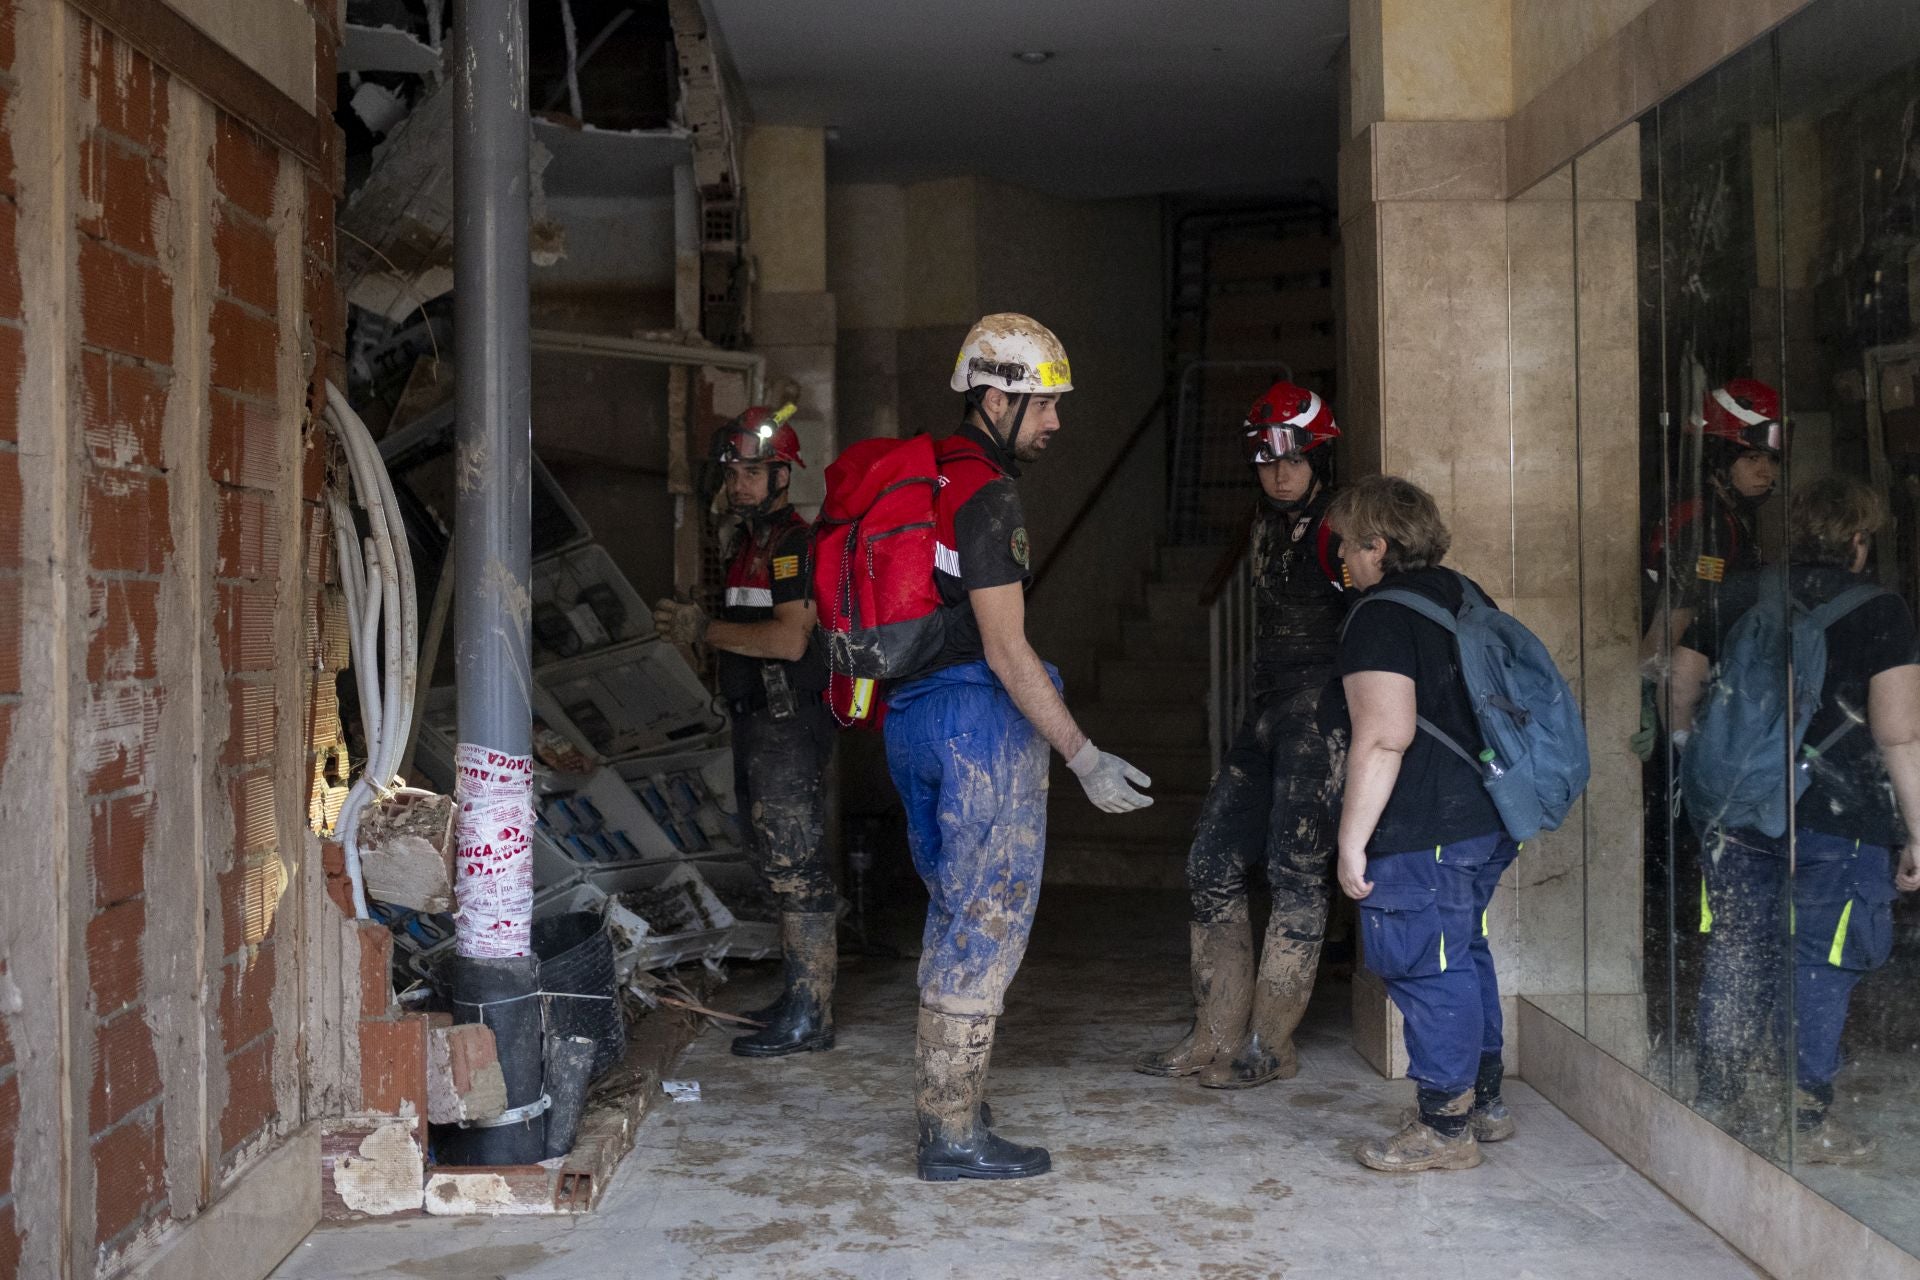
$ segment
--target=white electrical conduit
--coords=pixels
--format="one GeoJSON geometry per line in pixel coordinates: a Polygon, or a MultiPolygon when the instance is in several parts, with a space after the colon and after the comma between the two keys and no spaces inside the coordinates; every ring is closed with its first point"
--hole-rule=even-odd
{"type": "Polygon", "coordinates": [[[343,590],[347,606],[350,646],[368,752],[363,771],[350,789],[334,830],[343,847],[357,917],[368,917],[357,835],[359,820],[371,802],[406,790],[396,776],[405,745],[417,683],[418,612],[412,563],[401,514],[386,466],[365,426],[337,386],[327,384],[326,420],[346,447],[353,497],[366,513],[369,535],[361,541],[346,496],[336,492],[329,498],[343,590]]]}

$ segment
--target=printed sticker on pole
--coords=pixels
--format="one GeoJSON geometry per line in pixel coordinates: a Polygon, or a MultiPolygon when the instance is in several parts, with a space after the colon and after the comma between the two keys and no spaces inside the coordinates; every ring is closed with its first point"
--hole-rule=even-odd
{"type": "Polygon", "coordinates": [[[469,958],[509,958],[529,954],[534,891],[531,840],[533,820],[532,794],[533,762],[531,756],[515,756],[462,742],[456,749],[456,784],[455,865],[457,953],[469,958]]]}

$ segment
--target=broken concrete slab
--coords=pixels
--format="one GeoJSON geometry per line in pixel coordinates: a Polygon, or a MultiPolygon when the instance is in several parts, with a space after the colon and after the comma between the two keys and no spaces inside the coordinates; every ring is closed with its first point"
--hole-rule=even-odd
{"type": "Polygon", "coordinates": [[[440,53],[405,30],[390,26],[374,27],[349,23],[343,29],[337,70],[342,73],[387,72],[422,75],[439,73],[441,66],[440,53]]]}
{"type": "Polygon", "coordinates": [[[428,1050],[428,1116],[430,1123],[447,1124],[496,1118],[507,1109],[506,1088],[492,1029],[481,1022],[430,1028],[428,1050]]]}
{"type": "Polygon", "coordinates": [[[362,871],[367,894],[377,901],[431,913],[453,910],[451,854],[454,804],[450,796],[403,791],[376,803],[362,817],[358,832],[362,871]]]}

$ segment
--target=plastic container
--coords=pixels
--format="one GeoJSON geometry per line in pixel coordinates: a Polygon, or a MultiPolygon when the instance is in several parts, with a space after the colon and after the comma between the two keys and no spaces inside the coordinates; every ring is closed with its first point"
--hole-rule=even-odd
{"type": "Polygon", "coordinates": [[[537,562],[532,567],[532,659],[536,666],[596,652],[618,643],[652,635],[651,613],[605,550],[597,544],[587,544],[537,562]]]}
{"type": "Polygon", "coordinates": [[[618,644],[599,652],[543,666],[534,672],[533,711],[552,730],[576,744],[596,764],[675,747],[690,740],[705,738],[724,726],[724,717],[715,712],[710,694],[674,647],[652,638],[618,644]]]}
{"type": "Polygon", "coordinates": [[[540,987],[547,1007],[546,1028],[548,1035],[579,1036],[594,1040],[595,1048],[591,1076],[598,1077],[618,1062],[625,1050],[625,1024],[617,994],[613,946],[601,914],[576,910],[534,921],[531,946],[539,961],[540,987]]]}

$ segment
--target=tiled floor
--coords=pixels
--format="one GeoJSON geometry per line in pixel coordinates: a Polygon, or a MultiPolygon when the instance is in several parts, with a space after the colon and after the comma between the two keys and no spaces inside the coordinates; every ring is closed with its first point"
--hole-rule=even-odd
{"type": "MultiPolygon", "coordinates": [[[[1056,1172],[1027,1183],[927,1185],[912,1178],[911,1055],[914,969],[909,961],[852,960],[843,979],[837,1050],[769,1063],[730,1057],[724,1035],[705,1033],[675,1071],[702,1084],[702,1100],[659,1108],[597,1214],[578,1220],[422,1220],[316,1231],[275,1274],[285,1280],[333,1278],[828,1277],[1283,1277],[1418,1276],[1422,1280],[1746,1278],[1757,1274],[1738,1254],[1521,1083],[1509,1088],[1521,1130],[1473,1172],[1392,1177],[1367,1172],[1351,1158],[1354,1140],[1391,1126],[1411,1097],[1406,1083],[1381,1081],[1345,1043],[1343,989],[1329,990],[1303,1037],[1299,1078],[1235,1094],[1136,1075],[1125,1067],[1132,1053],[1177,1034],[1185,1016],[1184,937],[1179,901],[1066,888],[1052,892],[995,1051],[991,1098],[1006,1133],[1051,1146],[1056,1172]]],[[[743,982],[719,997],[730,1008],[758,994],[743,982]]]]}

